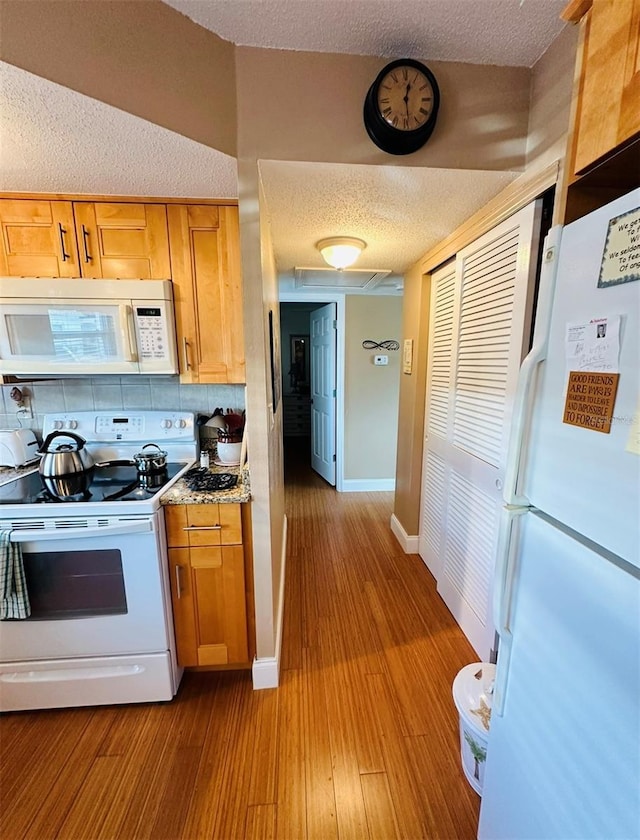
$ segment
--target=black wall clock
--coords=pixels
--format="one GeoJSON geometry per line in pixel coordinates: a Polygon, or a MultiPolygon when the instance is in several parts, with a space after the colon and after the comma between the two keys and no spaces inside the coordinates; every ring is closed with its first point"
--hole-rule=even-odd
{"type": "Polygon", "coordinates": [[[426,143],[435,127],[440,100],[440,93],[434,74],[425,66],[414,59],[400,59],[390,63],[382,69],[367,92],[363,111],[364,125],[372,141],[383,151],[397,155],[409,154],[416,151],[426,143]]]}

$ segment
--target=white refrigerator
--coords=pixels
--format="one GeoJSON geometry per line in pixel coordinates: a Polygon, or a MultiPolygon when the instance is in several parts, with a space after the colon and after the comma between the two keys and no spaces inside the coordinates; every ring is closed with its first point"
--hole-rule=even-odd
{"type": "Polygon", "coordinates": [[[571,840],[630,840],[640,837],[640,354],[640,190],[636,190],[568,226],[552,228],[545,243],[533,345],[521,368],[516,398],[500,529],[494,604],[495,625],[500,637],[493,708],[488,744],[478,836],[482,840],[571,840]]]}

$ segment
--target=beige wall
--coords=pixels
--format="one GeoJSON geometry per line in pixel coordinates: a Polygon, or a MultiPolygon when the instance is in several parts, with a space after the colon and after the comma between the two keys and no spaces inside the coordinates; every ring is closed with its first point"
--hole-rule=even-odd
{"type": "Polygon", "coordinates": [[[534,67],[531,82],[531,96],[526,157],[526,168],[530,170],[543,167],[553,161],[564,157],[573,84],[573,75],[579,30],[578,26],[566,26],[534,67]]]}
{"type": "Polygon", "coordinates": [[[422,471],[422,451],[424,431],[424,414],[430,295],[430,281],[423,276],[420,266],[415,266],[405,275],[402,336],[413,341],[413,362],[411,375],[402,375],[400,382],[398,440],[396,470],[396,487],[394,503],[394,514],[408,535],[416,535],[419,531],[419,506],[422,471]]]}
{"type": "Polygon", "coordinates": [[[377,57],[271,50],[238,46],[236,52],[237,72],[252,82],[242,87],[239,108],[250,108],[251,120],[239,125],[238,142],[243,148],[254,144],[259,157],[264,159],[498,170],[519,170],[524,168],[526,144],[530,74],[528,69],[427,61],[441,89],[441,103],[437,126],[427,145],[413,155],[391,157],[376,148],[367,135],[362,118],[363,102],[368,88],[387,60],[377,57]]]}
{"type": "Polygon", "coordinates": [[[378,341],[393,339],[400,341],[402,325],[402,297],[348,295],[345,302],[345,355],[344,480],[393,479],[395,473],[399,383],[402,351],[364,350],[361,343],[366,339],[378,341]],[[374,354],[386,354],[390,363],[386,366],[373,366],[374,354]]]}
{"type": "Polygon", "coordinates": [[[272,310],[275,332],[279,332],[278,288],[266,212],[259,212],[263,201],[255,160],[240,158],[238,162],[240,199],[241,251],[243,270],[247,396],[247,422],[249,465],[251,470],[253,539],[254,543],[254,583],[257,657],[262,658],[274,657],[276,649],[277,619],[282,609],[281,597],[282,593],[284,521],[284,491],[282,437],[282,399],[274,412],[270,378],[268,314],[272,310]]]}
{"type": "Polygon", "coordinates": [[[186,17],[158,0],[0,0],[0,59],[56,83],[133,114],[230,155],[236,155],[236,99],[234,45],[195,24],[186,17]]]}

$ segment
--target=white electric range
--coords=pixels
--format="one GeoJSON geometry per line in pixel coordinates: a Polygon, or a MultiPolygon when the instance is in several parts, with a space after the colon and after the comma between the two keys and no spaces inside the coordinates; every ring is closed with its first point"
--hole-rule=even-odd
{"type": "Polygon", "coordinates": [[[0,621],[0,711],[169,700],[176,694],[182,672],[176,661],[168,572],[164,517],[159,497],[195,463],[199,449],[193,413],[137,410],[109,412],[101,411],[60,413],[45,416],[43,435],[66,429],[83,438],[95,462],[119,461],[118,465],[94,467],[85,492],[65,501],[53,496],[36,469],[0,486],[0,530],[10,531],[10,539],[21,546],[31,613],[27,619],[0,621]],[[122,465],[151,442],[167,453],[166,469],[141,477],[134,463],[122,465]]]}

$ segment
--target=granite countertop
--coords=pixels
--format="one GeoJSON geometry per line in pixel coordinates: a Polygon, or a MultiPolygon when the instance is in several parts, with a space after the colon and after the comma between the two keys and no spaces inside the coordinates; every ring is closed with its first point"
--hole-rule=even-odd
{"type": "Polygon", "coordinates": [[[212,473],[230,473],[238,476],[238,482],[233,489],[222,491],[199,491],[190,490],[183,479],[179,479],[169,490],[160,497],[160,505],[231,503],[240,503],[249,502],[251,498],[249,472],[249,468],[245,465],[241,470],[239,466],[217,466],[212,461],[208,470],[212,473]]]}
{"type": "MultiPolygon", "coordinates": [[[[213,473],[230,473],[239,477],[238,482],[234,488],[224,491],[192,491],[186,485],[183,479],[180,479],[160,497],[160,505],[186,504],[237,503],[249,502],[251,498],[249,470],[246,464],[241,470],[239,466],[218,466],[211,463],[209,471],[213,473]]],[[[0,467],[0,486],[6,483],[36,470],[37,470],[37,462],[21,467],[0,467]]]]}
{"type": "Polygon", "coordinates": [[[35,461],[25,466],[19,467],[0,467],[0,485],[2,485],[38,469],[38,461],[35,461]]]}

